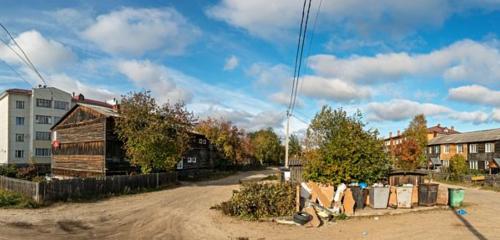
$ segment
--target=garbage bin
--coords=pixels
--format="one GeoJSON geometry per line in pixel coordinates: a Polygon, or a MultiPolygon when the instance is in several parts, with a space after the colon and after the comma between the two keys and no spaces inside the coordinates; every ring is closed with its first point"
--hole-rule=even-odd
{"type": "Polygon", "coordinates": [[[402,186],[396,188],[397,194],[397,207],[400,208],[411,208],[412,204],[411,198],[412,196],[413,186],[402,186]]]}
{"type": "Polygon", "coordinates": [[[431,183],[426,183],[424,184],[420,184],[418,188],[418,204],[421,206],[433,206],[436,204],[437,200],[437,196],[438,192],[439,184],[431,183]]]}
{"type": "Polygon", "coordinates": [[[449,194],[449,205],[452,207],[460,207],[462,204],[464,199],[464,195],[465,193],[464,189],[458,188],[448,188],[449,194]]]}
{"type": "Polygon", "coordinates": [[[355,201],[355,208],[358,209],[363,209],[365,205],[366,195],[367,197],[366,191],[365,191],[358,186],[350,186],[351,192],[352,190],[353,197],[355,201]]]}
{"type": "Polygon", "coordinates": [[[382,209],[387,208],[388,204],[389,195],[390,189],[390,187],[373,187],[371,188],[370,189],[370,204],[372,208],[378,209],[382,209]]]}

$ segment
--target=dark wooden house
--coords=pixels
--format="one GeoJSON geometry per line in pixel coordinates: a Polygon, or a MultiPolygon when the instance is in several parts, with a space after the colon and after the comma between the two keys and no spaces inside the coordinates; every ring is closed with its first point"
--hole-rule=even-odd
{"type": "MultiPolygon", "coordinates": [[[[52,153],[52,172],[55,177],[87,177],[111,175],[126,174],[134,170],[125,156],[125,152],[123,149],[123,144],[117,137],[114,130],[115,120],[119,115],[114,109],[109,107],[83,103],[78,103],[52,127],[53,142],[52,153]]],[[[210,169],[214,167],[214,157],[213,148],[208,140],[203,134],[191,132],[190,148],[176,167],[178,171],[189,171],[201,169],[210,169]]]]}
{"type": "Polygon", "coordinates": [[[130,164],[125,158],[125,154],[122,148],[123,144],[118,139],[114,131],[115,118],[118,117],[118,113],[112,108],[82,103],[78,103],[61,118],[52,128],[52,160],[51,165],[53,176],[70,177],[85,177],[102,176],[116,174],[124,174],[128,172],[130,164]]]}

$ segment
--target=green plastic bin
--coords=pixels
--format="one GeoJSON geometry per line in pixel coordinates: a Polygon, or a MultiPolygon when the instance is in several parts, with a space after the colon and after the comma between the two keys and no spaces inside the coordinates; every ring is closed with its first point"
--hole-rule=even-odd
{"type": "Polygon", "coordinates": [[[460,207],[462,204],[464,199],[464,195],[465,193],[464,189],[458,188],[450,188],[448,189],[449,193],[449,205],[452,207],[460,207]]]}

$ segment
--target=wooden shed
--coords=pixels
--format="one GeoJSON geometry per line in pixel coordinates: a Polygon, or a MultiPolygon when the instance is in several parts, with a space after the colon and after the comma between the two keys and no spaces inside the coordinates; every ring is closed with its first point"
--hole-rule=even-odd
{"type": "Polygon", "coordinates": [[[123,144],[118,140],[117,136],[114,132],[115,118],[119,117],[118,113],[112,108],[87,104],[83,103],[78,103],[70,110],[51,128],[52,132],[52,159],[51,166],[53,176],[70,177],[86,177],[101,176],[117,174],[124,174],[129,171],[130,165],[122,148],[123,144]]]}
{"type": "Polygon", "coordinates": [[[389,184],[392,186],[398,186],[404,184],[412,184],[415,186],[417,186],[424,183],[424,178],[427,174],[423,172],[417,171],[392,170],[389,174],[389,184]]]}

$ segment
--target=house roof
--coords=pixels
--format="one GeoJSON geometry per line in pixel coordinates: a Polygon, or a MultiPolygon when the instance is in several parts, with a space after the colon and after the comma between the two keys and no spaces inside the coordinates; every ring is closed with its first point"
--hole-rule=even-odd
{"type": "Polygon", "coordinates": [[[439,124],[438,125],[430,127],[427,129],[428,133],[448,134],[455,134],[460,133],[453,128],[443,127],[439,124]]]}
{"type": "Polygon", "coordinates": [[[92,99],[88,99],[83,97],[78,96],[74,96],[72,99],[73,102],[77,103],[81,103],[93,105],[100,106],[104,107],[111,108],[114,106],[105,102],[92,99]]]}
{"type": "Polygon", "coordinates": [[[51,128],[51,130],[55,128],[70,114],[77,108],[80,106],[84,107],[89,108],[107,117],[119,117],[119,114],[112,108],[83,103],[77,103],[59,119],[59,121],[54,124],[51,128]]]}
{"type": "Polygon", "coordinates": [[[2,99],[9,94],[14,94],[25,95],[30,96],[32,94],[32,90],[23,89],[13,88],[12,89],[8,89],[0,93],[0,99],[2,99]]]}
{"type": "Polygon", "coordinates": [[[428,145],[448,144],[451,143],[463,143],[478,142],[482,142],[500,140],[500,127],[495,129],[483,130],[456,134],[448,135],[442,135],[435,138],[429,140],[428,145]]]}

